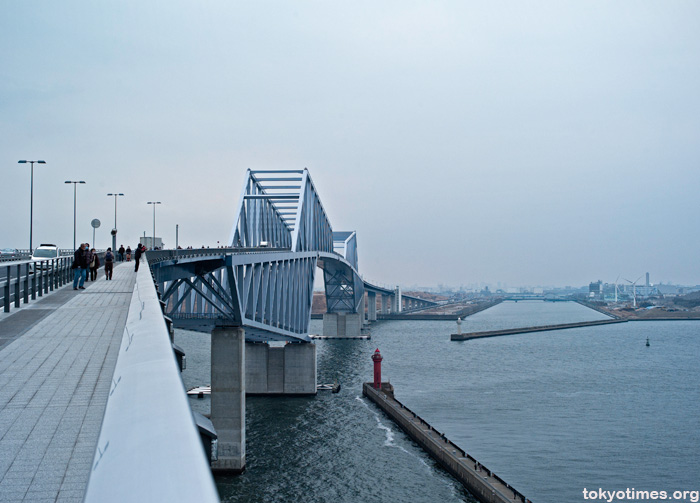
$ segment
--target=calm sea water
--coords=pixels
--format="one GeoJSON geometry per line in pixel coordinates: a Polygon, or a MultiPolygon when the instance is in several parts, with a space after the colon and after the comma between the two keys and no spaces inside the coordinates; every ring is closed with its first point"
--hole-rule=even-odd
{"type": "MultiPolygon", "coordinates": [[[[700,485],[700,435],[697,428],[700,417],[700,322],[637,322],[451,343],[448,335],[456,330],[455,322],[391,321],[374,324],[371,341],[317,341],[319,382],[331,382],[337,378],[344,386],[339,394],[321,392],[314,398],[252,397],[247,399],[247,470],[241,476],[216,479],[223,500],[233,502],[293,501],[326,502],[439,502],[475,501],[382,413],[361,397],[361,383],[372,379],[371,353],[378,347],[384,356],[383,377],[395,384],[396,397],[536,503],[584,502],[582,489],[698,490],[700,485]],[[652,346],[644,346],[648,336],[652,346]]],[[[604,316],[574,303],[507,302],[466,319],[461,330],[472,331],[599,319],[604,316]]],[[[207,335],[178,331],[175,340],[187,351],[188,367],[182,376],[187,386],[209,384],[209,343],[207,335]]],[[[192,398],[194,409],[208,414],[209,400],[192,398]]],[[[320,323],[312,322],[311,333],[321,331],[320,323]]]]}

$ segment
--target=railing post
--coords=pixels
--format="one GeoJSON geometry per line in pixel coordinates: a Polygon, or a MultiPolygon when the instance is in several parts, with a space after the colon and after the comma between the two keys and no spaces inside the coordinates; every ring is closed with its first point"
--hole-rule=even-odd
{"type": "Polygon", "coordinates": [[[4,289],[4,312],[10,312],[10,290],[11,266],[8,265],[6,268],[6,281],[4,289]]]}
{"type": "Polygon", "coordinates": [[[29,265],[27,262],[25,265],[24,290],[24,302],[26,305],[29,301],[29,275],[28,273],[29,269],[29,265]]]}
{"type": "Polygon", "coordinates": [[[14,303],[16,308],[20,308],[21,290],[21,265],[16,265],[17,277],[15,285],[15,301],[14,303]]]}
{"type": "MultiPolygon", "coordinates": [[[[31,290],[31,296],[32,300],[36,300],[37,281],[36,278],[36,268],[34,268],[34,273],[32,274],[31,285],[32,283],[31,290]]],[[[29,277],[29,271],[30,265],[28,262],[27,269],[27,274],[29,277]]]]}
{"type": "Polygon", "coordinates": [[[49,293],[50,283],[50,278],[48,268],[48,261],[44,261],[44,264],[41,264],[46,266],[46,270],[42,268],[42,275],[44,278],[44,293],[47,294],[49,293]]]}
{"type": "Polygon", "coordinates": [[[54,290],[54,273],[55,259],[51,259],[51,260],[47,262],[47,270],[48,278],[49,290],[52,291],[54,290]]]}
{"type": "Polygon", "coordinates": [[[34,273],[35,279],[37,282],[37,286],[38,296],[41,297],[43,296],[43,277],[38,267],[38,263],[34,263],[34,273]]]}

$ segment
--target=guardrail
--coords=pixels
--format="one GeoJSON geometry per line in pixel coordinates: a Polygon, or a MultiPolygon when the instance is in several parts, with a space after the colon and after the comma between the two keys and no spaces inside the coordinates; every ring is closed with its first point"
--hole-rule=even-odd
{"type": "Polygon", "coordinates": [[[234,247],[228,247],[224,248],[202,248],[180,249],[149,250],[145,253],[149,264],[157,263],[162,261],[183,258],[192,258],[212,255],[215,256],[225,254],[247,254],[266,253],[284,251],[289,251],[288,248],[257,247],[253,248],[234,247]]]}
{"type": "Polygon", "coordinates": [[[21,302],[28,303],[30,298],[34,300],[62,286],[73,279],[73,273],[71,269],[73,257],[60,257],[53,259],[38,261],[22,261],[0,266],[0,300],[6,313],[10,311],[12,304],[16,308],[21,307],[21,302]]]}
{"type": "Polygon", "coordinates": [[[148,267],[141,267],[138,272],[117,361],[112,379],[112,383],[84,501],[87,503],[113,501],[219,502],[219,498],[180,375],[156,289],[148,267]]]}
{"type": "MultiPolygon", "coordinates": [[[[29,260],[32,256],[32,252],[27,249],[17,249],[17,252],[14,254],[0,254],[0,262],[5,262],[25,260],[29,260]]],[[[72,256],[75,251],[68,249],[59,249],[59,256],[64,257],[72,256]]],[[[96,250],[99,253],[107,250],[96,250]]]]}
{"type": "MultiPolygon", "coordinates": [[[[0,265],[0,303],[6,313],[10,312],[11,307],[20,308],[22,303],[28,303],[30,298],[34,300],[73,281],[74,273],[72,269],[73,257],[71,253],[71,256],[62,256],[57,258],[38,261],[22,260],[0,265]]],[[[101,269],[104,264],[105,251],[97,252],[101,269]]]]}
{"type": "Polygon", "coordinates": [[[20,253],[22,252],[15,254],[0,254],[0,262],[8,262],[15,261],[26,260],[30,258],[30,254],[26,253],[20,253]]]}

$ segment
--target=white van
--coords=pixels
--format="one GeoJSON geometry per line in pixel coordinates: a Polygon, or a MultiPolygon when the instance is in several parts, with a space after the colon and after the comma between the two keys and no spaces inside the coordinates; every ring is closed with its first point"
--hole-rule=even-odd
{"type": "MultiPolygon", "coordinates": [[[[60,250],[56,245],[52,244],[42,244],[33,251],[30,261],[34,262],[45,261],[52,259],[58,258],[60,255],[60,250]]],[[[39,263],[38,266],[41,269],[47,269],[51,266],[49,262],[39,263]]],[[[34,264],[30,264],[30,272],[33,272],[34,268],[34,264]]]]}

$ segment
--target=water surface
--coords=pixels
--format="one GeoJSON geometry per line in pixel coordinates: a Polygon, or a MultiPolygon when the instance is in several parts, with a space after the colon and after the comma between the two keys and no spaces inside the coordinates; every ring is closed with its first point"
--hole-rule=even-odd
{"type": "MultiPolygon", "coordinates": [[[[396,397],[536,503],[583,502],[582,488],[672,490],[694,489],[700,479],[698,420],[700,416],[699,322],[635,322],[451,343],[448,335],[456,330],[455,322],[417,321],[385,321],[372,326],[372,341],[317,341],[319,382],[331,382],[337,377],[344,387],[338,395],[326,392],[310,398],[252,397],[247,399],[247,471],[239,477],[216,478],[224,502],[286,501],[337,502],[378,501],[453,502],[474,500],[377,409],[361,397],[361,383],[372,379],[371,355],[377,346],[384,356],[383,375],[395,385],[396,397]],[[652,346],[644,346],[648,336],[652,346]]],[[[463,332],[602,319],[601,314],[574,303],[507,302],[466,319],[463,332]]],[[[175,340],[187,351],[188,369],[182,374],[187,386],[209,384],[209,337],[179,330],[175,340]]],[[[208,414],[209,400],[190,399],[194,408],[208,414]]],[[[312,321],[311,332],[321,331],[320,322],[312,321]]]]}

